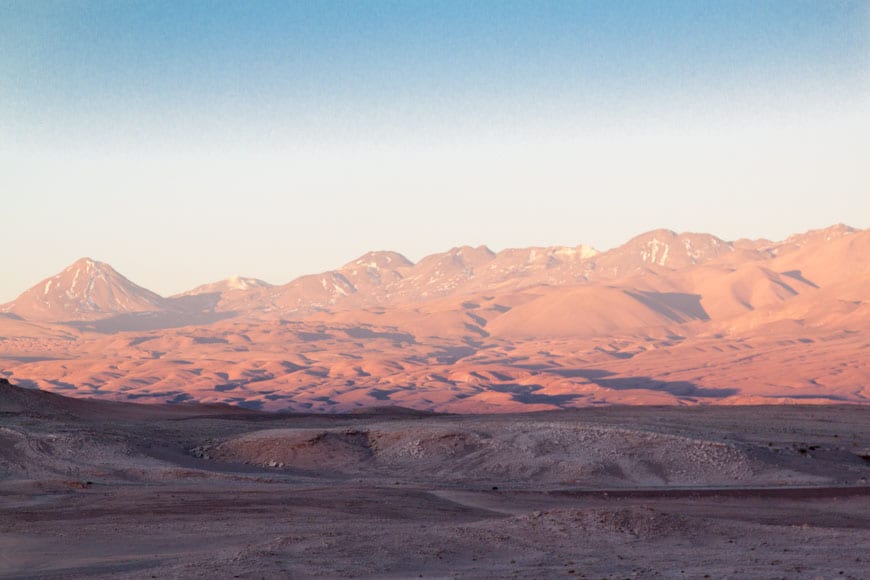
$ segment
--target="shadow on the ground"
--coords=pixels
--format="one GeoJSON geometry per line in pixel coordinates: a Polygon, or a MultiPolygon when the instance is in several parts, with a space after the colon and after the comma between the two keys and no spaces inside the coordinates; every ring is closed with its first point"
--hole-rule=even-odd
{"type": "Polygon", "coordinates": [[[87,321],[74,321],[63,323],[70,327],[106,334],[112,334],[130,331],[148,331],[181,327],[191,325],[204,325],[230,318],[235,317],[237,313],[233,311],[221,312],[206,311],[200,312],[160,311],[156,312],[146,312],[130,313],[113,316],[104,319],[87,321]]]}
{"type": "Polygon", "coordinates": [[[567,378],[583,378],[599,386],[616,390],[644,389],[653,391],[666,392],[678,397],[723,398],[735,395],[740,391],[734,388],[714,388],[704,387],[688,381],[666,381],[647,376],[617,377],[615,373],[601,369],[574,369],[550,368],[543,372],[567,378]]]}

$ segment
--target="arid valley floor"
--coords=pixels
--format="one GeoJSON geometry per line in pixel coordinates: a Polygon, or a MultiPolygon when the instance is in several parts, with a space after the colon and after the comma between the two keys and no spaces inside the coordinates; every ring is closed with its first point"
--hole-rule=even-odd
{"type": "Polygon", "coordinates": [[[154,406],[74,399],[0,383],[0,578],[132,577],[185,578],[239,577],[488,578],[498,577],[677,578],[866,578],[870,563],[870,414],[866,406],[614,407],[499,415],[440,415],[390,408],[345,415],[279,415],[222,406],[154,406]]]}

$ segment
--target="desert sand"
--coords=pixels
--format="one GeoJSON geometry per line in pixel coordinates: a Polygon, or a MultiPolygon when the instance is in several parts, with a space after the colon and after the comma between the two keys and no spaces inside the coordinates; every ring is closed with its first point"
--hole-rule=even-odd
{"type": "Polygon", "coordinates": [[[237,577],[482,578],[503,577],[672,578],[865,578],[870,564],[870,416],[865,406],[611,407],[520,414],[444,415],[384,407],[354,414],[272,414],[224,406],[148,405],[81,400],[0,384],[0,576],[7,578],[188,578],[237,577]]]}

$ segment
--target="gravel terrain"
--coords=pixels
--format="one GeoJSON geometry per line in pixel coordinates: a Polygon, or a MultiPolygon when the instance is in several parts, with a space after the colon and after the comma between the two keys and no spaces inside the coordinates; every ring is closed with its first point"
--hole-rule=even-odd
{"type": "Polygon", "coordinates": [[[867,578],[870,561],[870,409],[858,406],[672,407],[616,407],[511,415],[432,415],[391,410],[351,415],[273,415],[194,406],[153,407],[79,401],[0,384],[0,578],[150,578],[279,577],[446,578],[539,577],[618,578],[867,578]]]}

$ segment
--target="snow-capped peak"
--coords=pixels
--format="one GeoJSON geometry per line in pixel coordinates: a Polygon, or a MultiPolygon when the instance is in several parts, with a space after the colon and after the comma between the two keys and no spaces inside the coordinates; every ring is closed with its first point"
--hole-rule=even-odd
{"type": "Polygon", "coordinates": [[[262,287],[268,285],[261,280],[254,278],[244,277],[237,275],[233,275],[226,279],[226,284],[229,289],[240,290],[245,290],[256,287],[262,287]]]}

